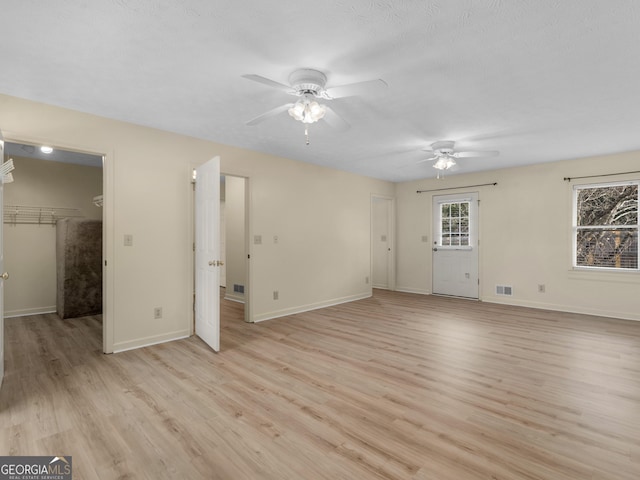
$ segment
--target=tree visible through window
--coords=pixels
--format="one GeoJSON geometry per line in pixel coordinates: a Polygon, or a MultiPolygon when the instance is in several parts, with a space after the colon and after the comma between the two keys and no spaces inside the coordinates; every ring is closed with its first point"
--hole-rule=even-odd
{"type": "Polygon", "coordinates": [[[441,241],[440,245],[445,246],[469,246],[469,201],[462,201],[464,202],[446,203],[441,203],[441,241]]]}
{"type": "Polygon", "coordinates": [[[639,228],[638,211],[638,182],[627,183],[616,184],[581,186],[575,187],[575,213],[574,218],[575,266],[638,270],[638,232],[639,228]]]}

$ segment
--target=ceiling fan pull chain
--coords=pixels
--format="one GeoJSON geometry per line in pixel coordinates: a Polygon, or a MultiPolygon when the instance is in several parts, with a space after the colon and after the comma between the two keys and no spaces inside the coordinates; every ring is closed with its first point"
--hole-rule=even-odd
{"type": "Polygon", "coordinates": [[[310,143],[309,139],[308,126],[305,126],[305,133],[306,145],[309,145],[310,143]]]}

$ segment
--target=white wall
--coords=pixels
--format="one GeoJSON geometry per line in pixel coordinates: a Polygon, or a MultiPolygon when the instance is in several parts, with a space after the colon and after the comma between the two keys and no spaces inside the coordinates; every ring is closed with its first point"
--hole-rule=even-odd
{"type": "MultiPolygon", "coordinates": [[[[637,170],[640,165],[640,151],[623,154],[563,161],[473,174],[448,176],[441,180],[427,180],[403,183],[397,186],[398,250],[398,270],[397,289],[425,293],[431,292],[431,198],[435,193],[416,194],[417,190],[498,182],[499,185],[467,189],[480,192],[480,297],[485,301],[640,320],[640,274],[627,272],[573,271],[572,266],[572,188],[575,183],[589,183],[628,179],[632,176],[604,177],[566,182],[562,178],[586,175],[596,175],[637,170]],[[495,296],[495,288],[497,284],[513,286],[513,297],[495,296]],[[538,293],[538,284],[545,284],[546,293],[538,293]],[[422,235],[428,235],[429,242],[422,242],[422,235]]],[[[437,193],[455,193],[463,190],[452,190],[437,193]]]]}
{"type": "MultiPolygon", "coordinates": [[[[10,281],[5,282],[4,293],[5,298],[4,309],[5,316],[25,315],[56,311],[56,229],[54,225],[21,224],[4,223],[4,242],[5,270],[10,272],[10,281]]],[[[102,193],[102,169],[98,168],[12,156],[15,166],[15,182],[4,185],[4,205],[45,206],[75,208],[79,209],[84,217],[90,219],[102,219],[102,209],[94,206],[92,202],[93,197],[102,193]]]]}
{"type": "Polygon", "coordinates": [[[105,257],[108,263],[106,308],[108,317],[105,350],[120,350],[189,335],[192,323],[193,259],[192,244],[193,238],[191,168],[218,154],[221,158],[221,169],[225,174],[250,177],[250,235],[262,235],[263,245],[251,245],[251,320],[258,320],[371,295],[370,285],[365,284],[365,277],[370,275],[370,197],[372,193],[392,196],[394,184],[277,157],[6,96],[0,96],[0,126],[7,140],[50,144],[57,147],[105,154],[105,257]],[[124,234],[134,235],[133,247],[123,247],[124,234]],[[163,319],[152,318],[155,306],[163,306],[163,319]],[[273,300],[273,290],[279,290],[280,300],[273,300]],[[272,242],[274,234],[279,237],[278,245],[272,242]]]}

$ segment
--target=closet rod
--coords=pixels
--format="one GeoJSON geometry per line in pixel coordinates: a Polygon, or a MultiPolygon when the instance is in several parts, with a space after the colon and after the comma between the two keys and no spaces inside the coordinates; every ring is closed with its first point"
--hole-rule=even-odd
{"type": "Polygon", "coordinates": [[[448,190],[465,188],[469,188],[485,186],[495,186],[499,183],[495,182],[494,182],[492,183],[480,184],[463,186],[457,187],[452,187],[436,189],[424,190],[418,190],[415,192],[419,194],[422,193],[439,191],[448,190]]]}
{"type": "Polygon", "coordinates": [[[564,177],[564,181],[570,182],[571,180],[580,179],[591,178],[604,177],[622,175],[631,174],[635,174],[640,173],[640,171],[631,171],[627,172],[613,173],[608,174],[592,175],[585,176],[571,177],[564,177]]]}

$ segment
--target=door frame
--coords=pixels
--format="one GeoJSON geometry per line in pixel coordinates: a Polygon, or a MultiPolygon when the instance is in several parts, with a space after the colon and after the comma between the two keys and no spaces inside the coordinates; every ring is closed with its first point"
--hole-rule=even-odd
{"type": "MultiPolygon", "coordinates": [[[[252,255],[250,238],[252,238],[251,231],[251,179],[248,174],[227,172],[223,169],[222,158],[220,176],[231,176],[245,179],[245,210],[244,214],[245,228],[245,252],[247,256],[245,267],[245,276],[246,280],[245,291],[244,314],[244,321],[248,323],[253,323],[252,310],[252,301],[253,269],[251,269],[251,261],[252,255]]],[[[193,245],[192,258],[190,265],[190,272],[192,299],[190,314],[192,318],[190,332],[191,336],[195,334],[195,186],[193,180],[193,173],[196,168],[206,162],[196,162],[192,161],[187,166],[186,176],[192,184],[193,188],[189,190],[190,194],[189,199],[189,212],[188,216],[189,220],[189,245],[193,245]]]]}
{"type": "Polygon", "coordinates": [[[114,278],[113,271],[110,267],[113,263],[114,248],[113,223],[113,210],[114,167],[113,162],[114,152],[110,150],[100,152],[77,145],[64,143],[27,135],[16,135],[10,132],[5,132],[5,142],[39,145],[49,145],[56,149],[84,153],[103,157],[102,173],[102,193],[103,197],[102,216],[102,238],[103,242],[102,263],[102,321],[102,337],[103,353],[108,354],[113,353],[114,337],[114,278]]]}
{"type": "Polygon", "coordinates": [[[396,204],[395,197],[376,194],[372,194],[370,200],[370,283],[373,289],[373,284],[374,240],[374,214],[373,216],[374,202],[376,199],[383,200],[387,203],[389,214],[387,220],[387,231],[389,236],[388,243],[390,249],[387,258],[387,276],[388,290],[395,291],[396,287],[395,250],[395,218],[396,204]]]}

